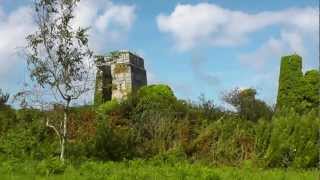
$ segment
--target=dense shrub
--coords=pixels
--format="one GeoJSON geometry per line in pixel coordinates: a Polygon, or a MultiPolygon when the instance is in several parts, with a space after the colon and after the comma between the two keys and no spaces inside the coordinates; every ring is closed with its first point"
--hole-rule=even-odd
{"type": "Polygon", "coordinates": [[[146,111],[151,110],[158,110],[159,112],[168,111],[173,112],[174,108],[174,104],[175,105],[177,100],[173,92],[169,86],[165,85],[149,85],[151,86],[146,86],[141,88],[137,93],[137,105],[134,110],[138,112],[136,113],[140,113],[146,110],[146,111]]]}
{"type": "Polygon", "coordinates": [[[62,162],[59,159],[55,158],[49,158],[51,159],[46,159],[39,162],[36,167],[36,170],[39,175],[43,175],[47,176],[56,174],[60,174],[64,173],[65,170],[67,166],[62,162]]]}
{"type": "Polygon", "coordinates": [[[54,156],[57,152],[56,151],[58,147],[54,137],[43,124],[36,122],[31,123],[26,123],[20,124],[8,130],[8,131],[4,136],[0,138],[0,154],[2,153],[6,155],[7,158],[14,159],[43,159],[52,155],[54,156]]]}
{"type": "Polygon", "coordinates": [[[6,105],[2,105],[1,107],[0,105],[0,137],[8,131],[8,129],[9,129],[15,126],[17,122],[16,115],[16,114],[15,110],[10,107],[11,106],[6,105]]]}
{"type": "Polygon", "coordinates": [[[316,167],[318,160],[318,142],[320,123],[320,119],[314,111],[312,111],[305,115],[300,116],[291,109],[290,111],[286,112],[286,116],[278,116],[273,118],[272,125],[272,129],[269,146],[268,147],[264,158],[265,160],[266,166],[273,167],[288,167],[307,168],[316,167]]]}
{"type": "Polygon", "coordinates": [[[272,129],[272,122],[271,122],[268,120],[261,119],[254,125],[255,137],[255,160],[259,162],[260,166],[261,164],[261,159],[263,159],[266,152],[268,148],[270,141],[272,129]]]}
{"type": "Polygon", "coordinates": [[[304,108],[305,110],[316,109],[319,111],[320,99],[320,92],[319,94],[320,88],[320,72],[317,70],[311,70],[307,72],[306,73],[304,77],[304,84],[305,82],[304,89],[304,102],[303,102],[305,107],[304,108]]]}
{"type": "Polygon", "coordinates": [[[192,144],[193,148],[193,155],[192,155],[195,160],[199,159],[205,161],[215,164],[238,165],[244,160],[252,158],[254,147],[254,131],[252,123],[247,121],[242,120],[237,118],[232,118],[230,117],[214,122],[207,127],[202,130],[198,137],[194,140],[192,144]]]}
{"type": "MultiPolygon", "coordinates": [[[[229,97],[230,103],[236,107],[238,112],[223,110],[215,106],[212,100],[207,100],[204,96],[200,96],[200,103],[195,103],[177,99],[170,87],[163,85],[153,85],[144,87],[135,94],[130,95],[127,99],[120,101],[111,100],[98,106],[84,106],[71,108],[69,112],[68,141],[67,156],[72,163],[80,165],[89,159],[118,161],[130,159],[141,158],[152,160],[153,165],[160,165],[164,163],[171,166],[184,162],[199,162],[214,165],[243,166],[249,169],[253,164],[262,167],[277,167],[316,168],[318,159],[317,140],[319,136],[320,120],[317,114],[317,110],[307,110],[302,115],[293,108],[289,110],[282,108],[271,118],[272,113],[271,108],[261,101],[255,98],[256,91],[252,89],[234,91],[229,97]]],[[[31,159],[42,160],[40,164],[36,166],[43,175],[62,173],[65,167],[61,166],[55,159],[59,154],[58,139],[54,131],[45,126],[46,119],[58,126],[55,120],[63,117],[62,109],[58,106],[49,111],[41,111],[33,109],[25,109],[15,110],[6,105],[0,108],[1,131],[0,138],[0,160],[17,159],[31,159]]],[[[187,172],[183,171],[181,177],[187,172]]]]}
{"type": "Polygon", "coordinates": [[[97,109],[98,117],[98,128],[96,140],[96,150],[100,157],[109,158],[115,160],[119,160],[123,158],[129,158],[133,156],[140,156],[149,157],[172,148],[175,144],[178,134],[177,128],[178,120],[176,110],[179,109],[181,110],[183,105],[178,101],[169,87],[164,85],[152,85],[141,88],[137,93],[132,95],[126,100],[120,102],[114,101],[110,101],[103,104],[97,109]]]}
{"type": "Polygon", "coordinates": [[[134,152],[133,147],[134,149],[134,141],[135,143],[134,135],[135,131],[129,124],[129,122],[124,115],[125,113],[123,109],[126,103],[120,103],[116,101],[109,101],[99,106],[97,112],[98,116],[97,123],[97,130],[95,144],[95,151],[97,157],[103,160],[117,160],[128,159],[132,158],[134,152]]]}

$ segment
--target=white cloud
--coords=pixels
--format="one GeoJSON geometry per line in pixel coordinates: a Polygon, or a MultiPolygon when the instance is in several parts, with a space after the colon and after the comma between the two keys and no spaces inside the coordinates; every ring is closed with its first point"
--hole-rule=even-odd
{"type": "MultiPolygon", "coordinates": [[[[23,62],[18,55],[19,48],[25,47],[25,38],[26,34],[31,33],[34,29],[34,25],[32,21],[32,15],[30,7],[21,7],[7,15],[3,13],[0,13],[0,35],[1,39],[0,44],[0,75],[4,75],[6,73],[10,72],[11,68],[16,65],[23,62]]],[[[1,12],[1,7],[0,10],[1,12]]]]}
{"type": "Polygon", "coordinates": [[[174,11],[169,15],[160,14],[157,18],[158,27],[161,32],[168,33],[174,38],[177,47],[181,50],[187,50],[195,47],[201,44],[205,44],[222,46],[237,45],[247,41],[250,33],[256,32],[270,26],[281,26],[281,28],[292,29],[301,33],[312,33],[318,31],[318,10],[315,8],[297,8],[287,9],[280,11],[269,11],[252,14],[240,11],[234,11],[220,7],[214,4],[205,3],[201,3],[196,5],[182,4],[177,5],[174,11]]]}
{"type": "Polygon", "coordinates": [[[90,27],[89,35],[90,37],[90,44],[95,50],[100,52],[105,51],[106,47],[111,46],[109,45],[117,43],[123,39],[131,28],[136,18],[135,5],[122,5],[115,4],[111,1],[107,0],[94,0],[96,1],[88,0],[82,0],[79,4],[76,11],[75,26],[90,27]]]}
{"type": "MultiPolygon", "coordinates": [[[[91,27],[89,34],[90,38],[90,45],[97,51],[103,51],[112,44],[113,44],[121,40],[128,32],[132,26],[135,19],[135,7],[130,5],[117,5],[108,0],[82,0],[75,12],[75,27],[81,26],[83,27],[91,27]]],[[[17,55],[19,48],[25,47],[26,44],[25,37],[29,34],[35,31],[36,27],[33,21],[32,12],[32,7],[28,6],[22,6],[8,13],[4,12],[0,3],[0,38],[1,36],[0,45],[0,75],[3,76],[8,74],[11,70],[24,63],[23,59],[17,55]]]]}
{"type": "MultiPolygon", "coordinates": [[[[36,27],[33,21],[31,6],[21,6],[9,12],[4,11],[0,0],[0,69],[0,88],[4,89],[12,93],[20,89],[22,84],[28,79],[28,75],[26,67],[26,62],[22,56],[19,56],[19,53],[26,44],[25,37],[35,31],[36,27]]],[[[91,47],[96,52],[102,53],[117,43],[123,41],[133,25],[135,18],[135,6],[127,5],[119,5],[115,4],[110,0],[82,0],[75,12],[75,27],[90,27],[89,35],[90,39],[89,43],[91,47]]],[[[78,101],[79,102],[90,99],[92,94],[89,94],[78,101]]]]}
{"type": "Polygon", "coordinates": [[[304,57],[307,55],[307,50],[305,49],[304,42],[304,35],[298,32],[282,31],[280,35],[280,38],[274,39],[276,38],[271,38],[254,51],[253,52],[245,53],[239,55],[239,58],[241,62],[254,68],[257,70],[261,70],[269,60],[279,60],[281,56],[296,53],[304,57]]]}
{"type": "Polygon", "coordinates": [[[281,32],[280,38],[271,38],[259,47],[259,48],[252,52],[246,53],[239,55],[239,58],[241,62],[254,68],[257,70],[260,70],[265,67],[266,63],[267,62],[271,60],[279,60],[281,56],[288,54],[296,53],[305,56],[306,52],[305,47],[304,49],[303,39],[302,35],[296,32],[292,32],[285,31],[281,32]]]}

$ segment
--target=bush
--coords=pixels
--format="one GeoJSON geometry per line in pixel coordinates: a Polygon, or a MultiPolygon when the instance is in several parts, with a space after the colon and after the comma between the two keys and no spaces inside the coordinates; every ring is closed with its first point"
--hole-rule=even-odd
{"type": "Polygon", "coordinates": [[[288,111],[286,116],[277,116],[272,120],[272,124],[273,128],[271,134],[270,143],[268,147],[266,152],[265,157],[266,166],[271,167],[285,167],[308,168],[317,167],[318,157],[318,142],[320,123],[320,119],[314,111],[311,112],[306,115],[300,116],[294,112],[293,108],[292,110],[288,111]]]}
{"type": "Polygon", "coordinates": [[[98,115],[102,116],[100,117],[108,115],[113,112],[118,111],[116,110],[120,108],[120,103],[115,100],[110,100],[112,101],[108,101],[99,106],[97,110],[98,115]]]}
{"type": "Polygon", "coordinates": [[[272,123],[268,120],[261,119],[254,125],[255,137],[255,155],[257,159],[254,160],[257,160],[263,167],[263,163],[259,160],[262,160],[268,148],[270,142],[272,127],[272,123]]]}
{"type": "Polygon", "coordinates": [[[234,165],[238,165],[244,160],[252,158],[254,146],[254,131],[252,123],[247,121],[236,118],[229,117],[224,119],[211,123],[208,127],[204,128],[198,136],[192,143],[192,155],[193,159],[211,163],[216,164],[234,165]]]}
{"type": "Polygon", "coordinates": [[[169,86],[163,85],[149,85],[151,86],[146,86],[141,88],[137,93],[137,105],[135,109],[136,113],[141,113],[146,110],[156,110],[159,112],[167,111],[171,112],[175,109],[174,107],[176,104],[177,100],[173,92],[169,86]]]}
{"type": "Polygon", "coordinates": [[[52,158],[43,160],[38,164],[37,163],[36,169],[37,173],[39,173],[41,175],[45,175],[47,176],[56,174],[60,174],[64,173],[64,172],[66,168],[68,166],[59,159],[55,158],[52,158]]]}
{"type": "Polygon", "coordinates": [[[97,157],[103,160],[117,160],[128,159],[132,158],[134,152],[133,148],[134,144],[134,134],[135,132],[133,128],[129,125],[129,121],[124,117],[125,111],[123,109],[126,103],[120,103],[116,101],[109,101],[99,106],[97,113],[98,113],[97,126],[97,130],[95,144],[95,151],[97,157]]]}
{"type": "Polygon", "coordinates": [[[15,110],[11,108],[12,107],[6,105],[2,105],[1,107],[0,105],[0,137],[8,131],[8,129],[9,129],[15,126],[17,124],[15,124],[17,120],[16,118],[16,114],[15,110]]]}
{"type": "Polygon", "coordinates": [[[224,94],[223,100],[231,105],[236,108],[238,115],[243,119],[255,122],[262,118],[267,119],[271,119],[273,113],[271,108],[264,102],[260,100],[255,97],[257,93],[255,89],[250,89],[252,88],[241,90],[237,88],[235,88],[235,89],[225,95],[224,94]]]}
{"type": "Polygon", "coordinates": [[[187,156],[184,150],[181,146],[177,146],[165,152],[160,153],[152,158],[152,162],[156,165],[157,164],[162,164],[164,163],[169,165],[173,165],[179,163],[183,163],[187,162],[187,156]]]}

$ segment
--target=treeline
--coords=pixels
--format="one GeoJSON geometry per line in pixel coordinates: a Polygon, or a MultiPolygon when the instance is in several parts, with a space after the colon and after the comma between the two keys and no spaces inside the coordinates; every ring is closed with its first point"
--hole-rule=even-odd
{"type": "MultiPolygon", "coordinates": [[[[269,168],[274,167],[317,168],[319,160],[319,131],[320,127],[319,108],[319,95],[315,93],[319,91],[319,71],[311,71],[303,75],[299,66],[293,74],[282,65],[280,76],[278,100],[275,108],[270,107],[264,102],[256,98],[256,91],[252,89],[235,89],[224,95],[223,100],[233,106],[235,111],[220,108],[211,101],[201,96],[198,103],[194,103],[176,98],[172,90],[167,85],[152,85],[144,87],[121,102],[111,101],[92,106],[72,107],[69,113],[68,134],[68,142],[66,148],[67,159],[73,163],[80,163],[87,160],[108,161],[120,161],[130,159],[150,159],[156,162],[163,162],[171,164],[183,161],[194,163],[201,163],[218,166],[240,166],[248,163],[258,167],[269,168]],[[294,75],[300,76],[299,81],[294,77],[294,75]],[[297,86],[305,91],[297,91],[297,86]],[[300,80],[306,82],[298,84],[300,80]]],[[[14,109],[7,104],[8,94],[0,92],[0,159],[3,163],[7,160],[37,160],[47,162],[47,166],[54,166],[52,159],[56,161],[60,154],[58,137],[52,128],[46,126],[49,119],[52,124],[57,126],[55,119],[62,119],[64,110],[61,106],[57,105],[51,110],[42,111],[30,108],[14,109]]],[[[291,56],[294,60],[286,58],[281,62],[290,61],[289,65],[294,65],[298,56],[291,56]]]]}
{"type": "MultiPolygon", "coordinates": [[[[70,117],[67,152],[67,157],[71,160],[77,162],[89,159],[106,161],[110,160],[117,161],[136,158],[153,159],[173,163],[180,161],[200,162],[215,165],[225,165],[238,166],[248,162],[253,163],[261,167],[282,167],[313,168],[317,166],[318,158],[318,141],[320,120],[315,109],[301,116],[292,109],[285,109],[270,118],[270,114],[263,111],[262,116],[257,116],[261,111],[255,112],[255,106],[251,111],[249,106],[237,112],[224,111],[214,106],[211,101],[203,99],[199,105],[177,99],[168,86],[157,85],[143,88],[139,94],[119,103],[115,101],[105,103],[96,108],[92,107],[73,108],[70,113],[70,117]],[[247,117],[256,117],[259,119],[243,119],[247,117]]],[[[62,118],[61,109],[57,108],[49,112],[43,112],[33,109],[14,110],[4,106],[1,110],[1,120],[0,157],[11,159],[32,159],[41,160],[59,157],[59,144],[55,133],[45,125],[45,118],[62,118]]]]}

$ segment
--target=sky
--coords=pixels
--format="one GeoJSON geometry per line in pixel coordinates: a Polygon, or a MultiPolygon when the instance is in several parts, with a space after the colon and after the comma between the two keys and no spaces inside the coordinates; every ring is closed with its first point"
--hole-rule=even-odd
{"type": "MultiPolygon", "coordinates": [[[[221,98],[223,94],[234,88],[255,88],[258,92],[258,97],[271,105],[275,104],[276,98],[281,56],[296,53],[303,57],[303,70],[319,69],[319,0],[270,0],[266,1],[246,0],[208,0],[204,1],[196,0],[160,0],[156,1],[144,0],[81,0],[75,12],[74,24],[84,27],[90,27],[89,36],[90,46],[96,54],[105,54],[114,50],[129,50],[138,54],[144,58],[148,77],[148,84],[168,84],[179,98],[196,101],[202,93],[209,99],[213,99],[217,104],[223,104],[221,98]]],[[[11,94],[17,93],[28,79],[28,73],[25,59],[20,53],[25,45],[25,37],[36,30],[32,14],[32,0],[0,0],[0,88],[11,94]]]]}

